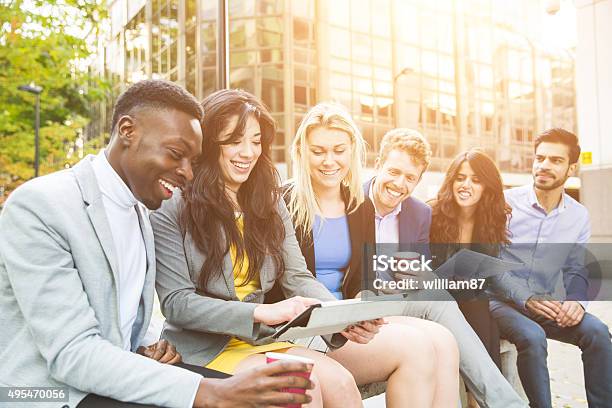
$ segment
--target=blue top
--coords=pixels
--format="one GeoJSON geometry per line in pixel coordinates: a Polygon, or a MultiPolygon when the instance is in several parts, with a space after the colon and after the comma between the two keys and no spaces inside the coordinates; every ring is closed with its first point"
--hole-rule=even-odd
{"type": "Polygon", "coordinates": [[[317,216],[314,221],[313,230],[316,274],[317,280],[321,282],[337,299],[342,299],[343,297],[341,288],[345,269],[349,264],[351,257],[351,242],[349,233],[348,220],[347,216],[335,218],[326,218],[321,223],[321,218],[317,216]]]}
{"type": "Polygon", "coordinates": [[[507,260],[524,263],[525,267],[513,271],[501,277],[497,283],[497,290],[520,306],[524,306],[527,299],[533,294],[547,294],[556,296],[559,284],[565,289],[565,300],[586,300],[587,281],[584,264],[585,246],[590,237],[590,224],[588,212],[585,207],[564,193],[558,206],[547,214],[538,201],[532,184],[504,191],[506,200],[513,210],[509,225],[511,245],[502,249],[501,256],[507,260]]]}

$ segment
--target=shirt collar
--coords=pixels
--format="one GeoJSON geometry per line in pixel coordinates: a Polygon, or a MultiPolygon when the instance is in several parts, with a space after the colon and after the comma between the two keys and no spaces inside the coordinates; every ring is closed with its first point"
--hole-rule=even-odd
{"type": "Polygon", "coordinates": [[[121,207],[127,208],[134,207],[138,202],[129,188],[110,164],[105,154],[105,150],[101,150],[99,154],[94,159],[92,163],[93,169],[99,185],[101,192],[112,201],[121,207]]]}
{"type": "MultiPolygon", "coordinates": [[[[379,218],[384,218],[384,217],[380,215],[378,209],[374,200],[373,194],[375,178],[373,178],[370,183],[369,194],[369,198],[372,202],[374,204],[375,212],[375,216],[379,218]]],[[[402,201],[389,213],[385,217],[389,216],[393,217],[398,216],[401,210],[402,201]]]]}
{"type": "MultiPolygon", "coordinates": [[[[543,209],[543,207],[539,202],[537,198],[537,196],[535,192],[535,186],[531,185],[528,191],[528,195],[529,203],[531,207],[536,207],[542,209],[543,209]]],[[[556,208],[560,214],[562,212],[566,210],[565,198],[565,193],[561,193],[561,198],[557,207],[556,208]]]]}
{"type": "Polygon", "coordinates": [[[562,193],[560,201],[557,208],[558,208],[559,213],[564,212],[566,208],[565,201],[565,193],[562,193]]]}

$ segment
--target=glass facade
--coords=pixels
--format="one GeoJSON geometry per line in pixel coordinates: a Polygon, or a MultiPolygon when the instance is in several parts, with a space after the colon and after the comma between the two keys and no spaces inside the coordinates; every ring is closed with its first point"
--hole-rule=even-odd
{"type": "Polygon", "coordinates": [[[273,0],[259,1],[249,0],[247,1],[230,1],[228,5],[230,19],[229,24],[229,42],[230,54],[229,58],[230,70],[229,81],[230,87],[244,89],[260,97],[269,108],[278,125],[278,131],[273,148],[274,161],[285,161],[285,123],[287,118],[285,114],[285,102],[284,73],[289,66],[283,57],[284,43],[287,34],[284,29],[284,0],[273,0]]]}
{"type": "Polygon", "coordinates": [[[323,58],[329,58],[329,96],[349,108],[360,125],[363,135],[374,152],[378,147],[378,141],[392,125],[393,89],[393,59],[391,25],[391,2],[387,0],[377,1],[367,0],[318,2],[327,8],[328,20],[327,35],[320,37],[319,42],[327,42],[324,47],[330,50],[329,54],[323,58]]]}
{"type": "MultiPolygon", "coordinates": [[[[288,0],[229,0],[230,87],[246,89],[263,99],[277,121],[279,130],[274,147],[274,160],[280,163],[286,162],[289,143],[305,111],[319,101],[334,100],[346,106],[357,121],[371,149],[367,160],[370,166],[384,132],[400,125],[420,130],[431,142],[434,153],[432,170],[443,171],[451,158],[461,150],[479,145],[493,157],[504,172],[528,172],[530,167],[534,134],[545,128],[560,125],[576,132],[573,58],[569,51],[555,55],[537,43],[543,8],[541,1],[523,0],[508,2],[497,0],[288,0]]],[[[115,96],[128,84],[143,78],[164,78],[180,83],[200,99],[216,89],[217,0],[117,0],[109,3],[110,28],[105,47],[105,75],[112,83],[115,96]]]]}

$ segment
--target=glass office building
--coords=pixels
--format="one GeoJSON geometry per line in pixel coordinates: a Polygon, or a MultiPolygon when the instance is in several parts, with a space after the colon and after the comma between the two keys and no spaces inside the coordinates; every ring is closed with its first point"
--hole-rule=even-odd
{"type": "MultiPolygon", "coordinates": [[[[526,173],[531,167],[533,137],[542,129],[558,125],[576,132],[573,50],[552,52],[540,43],[544,5],[539,0],[458,0],[227,0],[229,13],[230,86],[248,90],[263,99],[277,121],[279,130],[274,147],[274,158],[277,163],[288,162],[288,147],[303,113],[319,101],[334,100],[342,103],[351,111],[370,146],[369,166],[384,132],[397,126],[419,129],[432,144],[434,155],[431,170],[443,171],[451,158],[465,148],[479,145],[493,157],[504,173],[526,173]]],[[[216,89],[217,0],[117,0],[109,2],[110,27],[100,53],[104,54],[103,75],[111,80],[115,97],[129,83],[145,78],[164,78],[180,83],[200,99],[216,89]]],[[[100,110],[99,126],[92,124],[93,133],[107,131],[110,102],[100,110]]]]}

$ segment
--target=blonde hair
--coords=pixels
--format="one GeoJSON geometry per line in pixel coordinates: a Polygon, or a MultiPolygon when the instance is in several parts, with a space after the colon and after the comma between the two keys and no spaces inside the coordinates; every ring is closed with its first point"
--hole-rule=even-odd
{"type": "Polygon", "coordinates": [[[378,159],[381,164],[386,160],[389,153],[394,149],[398,149],[403,151],[413,158],[416,163],[424,166],[424,172],[430,164],[432,154],[431,147],[422,134],[415,130],[404,128],[397,128],[389,131],[385,134],[381,141],[380,151],[378,159]]]}
{"type": "Polygon", "coordinates": [[[340,130],[346,132],[351,140],[351,156],[348,174],[342,182],[346,188],[348,201],[347,206],[347,213],[352,213],[364,202],[364,195],[362,181],[363,164],[365,160],[366,144],[357,126],[346,109],[340,104],[328,102],[318,104],[309,110],[302,120],[297,131],[291,147],[291,152],[293,161],[292,168],[294,185],[290,192],[288,208],[296,226],[301,226],[305,235],[312,231],[315,215],[321,215],[321,211],[312,186],[308,160],[309,151],[307,138],[311,131],[317,128],[322,128],[340,130]]]}

